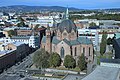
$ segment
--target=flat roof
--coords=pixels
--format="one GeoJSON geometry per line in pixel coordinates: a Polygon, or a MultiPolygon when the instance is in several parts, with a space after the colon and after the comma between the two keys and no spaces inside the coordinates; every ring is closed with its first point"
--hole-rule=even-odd
{"type": "Polygon", "coordinates": [[[0,57],[1,57],[14,51],[16,50],[3,50],[5,51],[0,51],[0,57]]]}
{"type": "Polygon", "coordinates": [[[120,69],[118,68],[109,67],[97,66],[97,67],[94,71],[84,78],[81,80],[116,80],[118,75],[119,75],[119,73],[120,69]]]}

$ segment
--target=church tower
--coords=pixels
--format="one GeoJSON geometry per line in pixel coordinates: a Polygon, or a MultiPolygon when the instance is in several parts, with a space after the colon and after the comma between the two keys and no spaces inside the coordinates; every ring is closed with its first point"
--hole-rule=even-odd
{"type": "Polygon", "coordinates": [[[49,25],[49,23],[46,30],[46,39],[45,50],[49,52],[50,54],[51,52],[51,46],[52,48],[51,43],[51,33],[49,25]]]}

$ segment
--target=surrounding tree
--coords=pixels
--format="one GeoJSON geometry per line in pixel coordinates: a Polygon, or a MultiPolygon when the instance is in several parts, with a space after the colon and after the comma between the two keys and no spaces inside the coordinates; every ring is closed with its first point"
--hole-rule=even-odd
{"type": "Polygon", "coordinates": [[[50,56],[48,52],[46,51],[44,50],[46,49],[40,49],[36,51],[35,52],[33,57],[33,61],[36,67],[39,68],[48,68],[50,66],[49,63],[49,56],[50,56]]]}
{"type": "Polygon", "coordinates": [[[9,30],[8,32],[8,36],[11,37],[16,35],[16,32],[13,30],[9,30]]]}
{"type": "Polygon", "coordinates": [[[26,26],[24,22],[25,21],[22,17],[18,17],[18,21],[19,21],[21,22],[16,25],[19,27],[25,27],[26,26]]]}
{"type": "Polygon", "coordinates": [[[34,30],[37,30],[40,25],[38,23],[34,28],[34,30]]]}
{"type": "Polygon", "coordinates": [[[99,25],[105,25],[103,23],[99,23],[99,25]]]}
{"type": "Polygon", "coordinates": [[[103,55],[105,53],[106,49],[107,40],[107,36],[106,32],[103,31],[103,33],[100,45],[100,54],[103,55]]]}
{"type": "Polygon", "coordinates": [[[79,56],[78,62],[76,63],[78,63],[78,67],[79,67],[81,71],[85,69],[86,69],[87,66],[85,65],[88,63],[86,63],[84,54],[80,55],[82,56],[79,56]]]}
{"type": "Polygon", "coordinates": [[[19,27],[25,27],[26,26],[24,22],[22,21],[16,25],[19,27]]]}
{"type": "Polygon", "coordinates": [[[19,16],[17,19],[18,21],[23,22],[24,22],[24,19],[23,18],[19,16]]]}
{"type": "Polygon", "coordinates": [[[58,53],[52,53],[50,56],[50,61],[49,59],[50,65],[50,66],[57,67],[59,67],[61,64],[61,59],[58,53]]]}
{"type": "MultiPolygon", "coordinates": [[[[69,18],[74,20],[79,19],[87,19],[85,18],[89,19],[93,19],[104,20],[114,20],[119,21],[120,19],[120,18],[119,14],[105,14],[97,12],[97,14],[89,16],[85,16],[75,15],[73,15],[69,18]]],[[[84,13],[85,12],[86,14],[86,11],[82,12],[76,12],[79,14],[84,13]]],[[[72,13],[72,14],[76,14],[77,13],[72,13]]],[[[89,13],[88,11],[87,13],[89,13]]],[[[93,12],[93,11],[92,10],[92,12],[93,12]]],[[[118,25],[119,25],[119,24],[118,23],[118,25]]]]}
{"type": "Polygon", "coordinates": [[[97,25],[93,22],[89,24],[90,28],[91,26],[95,26],[97,25]]]}
{"type": "Polygon", "coordinates": [[[63,64],[66,68],[70,69],[68,68],[75,68],[76,66],[76,62],[74,58],[70,55],[66,55],[64,60],[64,64],[63,64]]]}
{"type": "Polygon", "coordinates": [[[107,40],[107,45],[111,45],[112,44],[112,40],[113,39],[109,38],[107,40]]]}

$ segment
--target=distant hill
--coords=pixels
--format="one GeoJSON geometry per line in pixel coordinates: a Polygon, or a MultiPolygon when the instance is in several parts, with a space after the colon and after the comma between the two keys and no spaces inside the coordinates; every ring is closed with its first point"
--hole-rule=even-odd
{"type": "MultiPolygon", "coordinates": [[[[47,11],[65,11],[66,9],[66,7],[58,6],[33,6],[19,5],[11,5],[13,6],[8,6],[0,7],[0,12],[34,12],[47,11]]],[[[95,11],[111,11],[116,12],[120,11],[120,8],[112,8],[110,9],[95,9],[95,11]]],[[[88,9],[80,9],[72,7],[69,7],[69,10],[72,11],[83,11],[88,9]]]]}
{"type": "MultiPolygon", "coordinates": [[[[56,6],[33,6],[19,5],[12,5],[14,6],[10,6],[0,7],[0,12],[33,12],[46,11],[65,11],[66,9],[66,7],[56,6]]],[[[69,10],[72,11],[79,11],[80,9],[72,7],[69,7],[69,10]]]]}
{"type": "Polygon", "coordinates": [[[120,12],[120,8],[114,8],[110,9],[106,9],[104,10],[115,12],[120,12]]]}

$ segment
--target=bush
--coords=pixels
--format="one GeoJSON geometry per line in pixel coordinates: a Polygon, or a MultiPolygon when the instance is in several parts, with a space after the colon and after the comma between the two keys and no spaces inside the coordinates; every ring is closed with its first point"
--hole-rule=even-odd
{"type": "Polygon", "coordinates": [[[76,62],[74,58],[70,55],[66,55],[64,60],[64,64],[63,65],[67,68],[75,68],[76,66],[76,62]]]}
{"type": "Polygon", "coordinates": [[[58,53],[52,53],[50,56],[50,61],[49,59],[50,65],[50,66],[57,67],[59,67],[61,64],[61,59],[58,53]]]}

